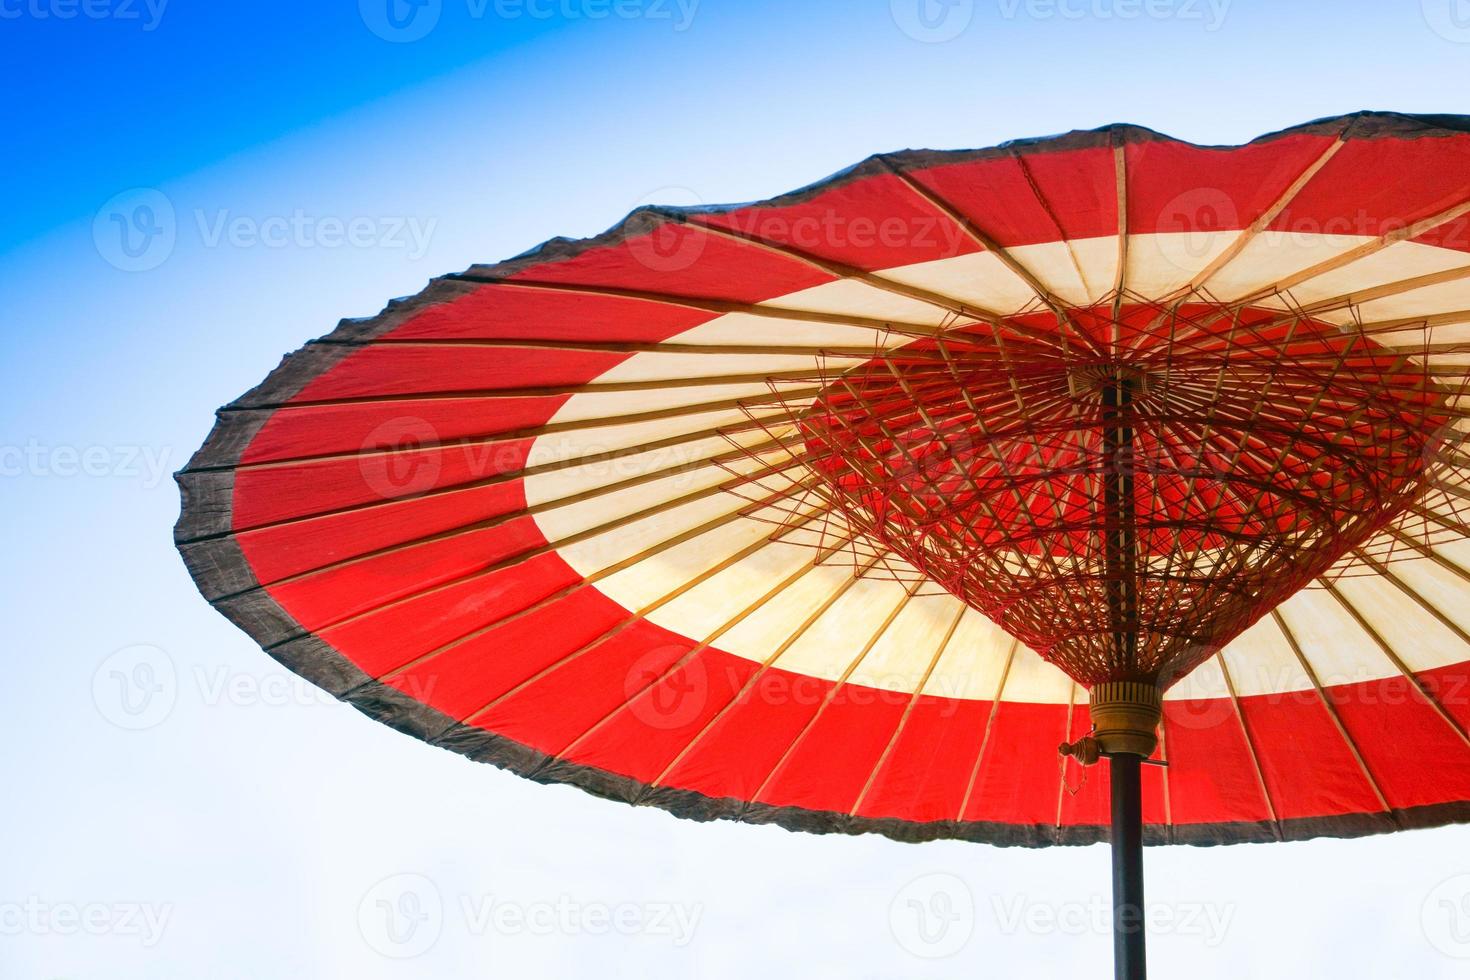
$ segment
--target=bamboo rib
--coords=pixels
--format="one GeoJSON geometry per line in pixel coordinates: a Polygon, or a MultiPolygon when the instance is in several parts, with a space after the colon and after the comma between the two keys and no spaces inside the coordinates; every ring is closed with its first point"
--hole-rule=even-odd
{"type": "MultiPolygon", "coordinates": [[[[778,645],[726,704],[720,707],[649,785],[645,792],[663,785],[668,776],[702,741],[709,732],[754,689],[765,674],[786,652],[862,578],[862,574],[845,578],[827,599],[809,614],[788,637],[778,645]]],[[[870,569],[878,563],[875,557],[865,566],[870,569]]],[[[907,595],[901,602],[907,601],[907,595]]]]}
{"type": "Polygon", "coordinates": [[[1317,174],[1345,145],[1345,131],[1305,169],[1281,195],[1214,259],[1174,294],[1186,296],[1201,291],[1207,283],[1244,251],[1246,247],[1280,215],[1317,174]]]}
{"type": "MultiPolygon", "coordinates": [[[[351,624],[373,615],[495,573],[519,566],[558,549],[569,542],[565,540],[527,549],[506,558],[431,586],[417,590],[367,610],[318,624],[303,633],[291,636],[267,646],[268,651],[315,633],[319,634],[351,624]]],[[[631,566],[646,558],[762,509],[762,504],[748,503],[658,543],[637,554],[609,566],[595,574],[600,578],[631,566]]],[[[609,529],[605,525],[582,532],[579,536],[590,537],[609,529]]],[[[787,495],[783,491],[770,497],[766,507],[787,495]]],[[[585,576],[588,581],[594,580],[592,576],[585,576]]]]}
{"type": "Polygon", "coordinates": [[[525,279],[510,279],[466,273],[451,278],[490,285],[636,300],[664,305],[678,306],[716,314],[740,313],[767,318],[861,328],[884,334],[893,333],[917,337],[935,337],[948,331],[934,325],[896,319],[882,319],[821,312],[769,305],[622,288],[550,282],[525,279]]]}
{"type": "Polygon", "coordinates": [[[1312,684],[1320,702],[1328,714],[1342,740],[1356,761],[1361,772],[1380,804],[1383,811],[1392,815],[1393,811],[1362,755],[1355,741],[1348,732],[1335,706],[1326,693],[1315,671],[1307,660],[1299,643],[1277,608],[1273,609],[1270,615],[1312,684]]]}
{"type": "Polygon", "coordinates": [[[1020,644],[1019,640],[1013,638],[993,697],[977,755],[955,818],[956,822],[962,822],[967,811],[977,782],[995,719],[1020,644]]]}
{"type": "Polygon", "coordinates": [[[1380,633],[1334,584],[1328,583],[1326,587],[1328,591],[1370,639],[1382,654],[1395,668],[1398,673],[1418,692],[1421,697],[1452,730],[1466,747],[1470,749],[1470,734],[1447,710],[1417,675],[1405,664],[1380,633]]]}
{"type": "Polygon", "coordinates": [[[474,724],[477,720],[520,692],[636,625],[647,621],[649,617],[663,607],[696,588],[709,582],[719,575],[771,545],[777,537],[787,532],[787,528],[779,527],[773,529],[750,544],[711,566],[700,571],[616,623],[601,634],[534,673],[468,714],[463,721],[467,724],[474,724]]]}
{"type": "Polygon", "coordinates": [[[919,302],[958,316],[993,324],[999,324],[1003,314],[959,301],[952,297],[894,280],[841,263],[819,257],[799,249],[753,236],[739,233],[704,221],[688,220],[685,225],[698,229],[707,234],[759,248],[770,253],[804,264],[836,279],[858,282],[881,291],[919,302]]]}
{"type": "MultiPolygon", "coordinates": [[[[811,367],[761,372],[746,372],[728,375],[702,375],[623,381],[596,381],[576,384],[456,389],[377,394],[242,405],[221,410],[230,414],[415,402],[522,399],[638,392],[653,392],[704,387],[769,385],[779,382],[809,381],[816,370],[815,364],[811,367]]],[[[832,358],[840,361],[857,360],[853,358],[832,358]]]]}
{"type": "Polygon", "coordinates": [[[983,230],[970,218],[964,215],[936,192],[919,182],[909,173],[900,169],[886,157],[880,156],[880,160],[888,171],[917,196],[946,217],[984,251],[991,254],[1034,293],[1037,298],[1054,310],[1063,305],[1053,292],[1041,282],[1039,278],[991,235],[983,230]]]}
{"type": "Polygon", "coordinates": [[[948,646],[968,608],[960,602],[955,616],[945,633],[915,688],[893,733],[869,774],[848,815],[854,817],[861,808],[877,777],[888,761],[904,730],[915,707],[922,696],[933,672],[948,646]]]}
{"type": "MultiPolygon", "coordinates": [[[[1073,741],[1072,735],[1079,685],[1073,680],[1069,685],[1068,701],[1063,732],[1059,741],[1059,745],[1067,745],[1073,741]]],[[[1055,811],[1054,830],[1060,831],[1066,790],[1066,779],[1065,756],[1058,767],[1058,780],[1055,811]]]]}
{"type": "MultiPolygon", "coordinates": [[[[567,758],[619,714],[628,709],[636,699],[675,674],[720,638],[798,582],[803,577],[821,566],[822,556],[816,561],[804,565],[777,583],[768,591],[731,616],[656,677],[650,679],[635,691],[625,691],[625,699],[607,712],[599,719],[572,739],[558,752],[547,758],[567,758]]],[[[835,548],[824,555],[835,553],[835,548]]]]}
{"type": "MultiPolygon", "coordinates": [[[[532,515],[532,508],[523,508],[503,514],[384,546],[361,554],[339,559],[276,579],[259,583],[256,588],[286,586],[316,576],[427,545],[482,531],[491,530],[532,515]]],[[[619,529],[629,524],[730,491],[741,484],[754,481],[757,477],[770,475],[770,470],[749,476],[733,478],[714,485],[701,487],[680,496],[649,505],[639,510],[619,515],[593,527],[548,544],[549,548],[558,549],[619,529]]],[[[792,458],[781,464],[780,470],[799,469],[802,465],[798,459],[792,458]]],[[[539,508],[538,513],[554,508],[539,508]]]]}
{"type": "Polygon", "coordinates": [[[752,802],[761,802],[772,782],[785,767],[838,694],[846,685],[848,680],[914,597],[912,591],[906,591],[849,661],[837,680],[826,692],[815,710],[784,749],[751,796],[752,802]]]}
{"type": "Polygon", "coordinates": [[[813,398],[822,392],[822,388],[810,387],[708,402],[693,403],[645,412],[591,419],[557,422],[481,436],[429,442],[407,448],[395,447],[347,452],[320,453],[253,463],[197,467],[186,471],[191,473],[228,471],[247,472],[285,468],[299,465],[395,456],[408,453],[485,446],[591,429],[611,428],[706,414],[729,413],[732,421],[708,430],[713,434],[728,430],[730,425],[739,425],[737,411],[798,398],[813,398]]]}
{"type": "Polygon", "coordinates": [[[1247,305],[1273,295],[1284,293],[1295,287],[1327,274],[1341,269],[1399,243],[1411,240],[1470,213],[1470,201],[1465,201],[1441,212],[1402,228],[1391,231],[1331,258],[1285,276],[1266,286],[1232,300],[1231,305],[1247,305]]]}
{"type": "Polygon", "coordinates": [[[1115,296],[1113,303],[1113,334],[1111,345],[1115,352],[1118,348],[1121,340],[1119,319],[1127,282],[1127,267],[1129,259],[1129,213],[1128,174],[1125,147],[1124,143],[1114,143],[1113,154],[1118,230],[1117,234],[1118,242],[1117,265],[1113,291],[1115,296]]]}
{"type": "MultiPolygon", "coordinates": [[[[472,491],[561,471],[603,464],[618,459],[732,435],[725,430],[709,430],[690,437],[681,436],[610,452],[534,465],[520,470],[505,471],[489,477],[382,500],[374,500],[266,522],[239,525],[228,530],[182,539],[177,543],[185,545],[295,526],[366,511],[409,506],[418,501],[472,491]]],[[[765,441],[635,474],[621,481],[593,488],[556,500],[549,500],[513,513],[535,513],[533,508],[572,503],[686,472],[690,472],[803,444],[801,440],[774,437],[765,441]]]]}
{"type": "Polygon", "coordinates": [[[1222,652],[1217,652],[1215,656],[1225,681],[1237,722],[1251,758],[1253,771],[1264,802],[1268,811],[1274,836],[1278,841],[1283,838],[1279,817],[1265,780],[1257,746],[1245,720],[1237,690],[1222,652]]]}

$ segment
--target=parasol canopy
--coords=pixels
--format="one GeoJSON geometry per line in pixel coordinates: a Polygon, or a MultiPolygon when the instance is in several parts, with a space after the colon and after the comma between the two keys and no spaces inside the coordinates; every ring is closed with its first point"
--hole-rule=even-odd
{"type": "Polygon", "coordinates": [[[512,261],[468,269],[308,345],[231,405],[184,472],[177,543],[203,595],[282,663],[379,720],[432,743],[525,775],[697,819],[727,818],[799,829],[1042,846],[1108,838],[1107,786],[1058,761],[1058,742],[1080,744],[1112,702],[1153,714],[1124,749],[1168,764],[1142,768],[1144,839],[1203,844],[1368,834],[1470,819],[1470,557],[1464,388],[1470,368],[1470,118],[1361,114],[1312,123],[1237,147],[1201,147],[1126,125],[972,151],[886,153],[782,198],[729,208],[644,208],[594,240],[554,240],[512,261]]]}

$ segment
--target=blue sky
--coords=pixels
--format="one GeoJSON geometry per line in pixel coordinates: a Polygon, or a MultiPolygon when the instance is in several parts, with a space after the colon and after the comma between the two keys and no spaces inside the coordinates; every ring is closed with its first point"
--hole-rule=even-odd
{"type": "MultiPolygon", "coordinates": [[[[8,805],[0,813],[0,976],[19,978],[519,976],[885,977],[1102,975],[1110,941],[1087,918],[1108,883],[1104,849],[1033,852],[798,836],[772,828],[696,825],[525,782],[394,735],[295,682],[197,597],[170,544],[178,503],[170,478],[207,433],[214,409],[258,381],[286,351],[443,273],[513,255],[553,235],[592,235],[642,203],[715,203],[759,198],[810,182],[881,149],[973,146],[1123,120],[1204,142],[1235,142],[1316,117],[1367,108],[1470,113],[1470,6],[1458,0],[1286,4],[1252,0],[851,0],[803,3],[742,0],[326,0],[320,3],[85,0],[0,0],[6,205],[1,231],[0,513],[6,514],[0,613],[8,624],[8,805]],[[382,957],[357,920],[383,881],[427,882],[443,904],[438,942],[411,961],[382,957]],[[890,910],[911,888],[954,889],[974,901],[973,934],[954,959],[918,958],[890,928],[890,910]],[[627,906],[646,919],[661,910],[697,919],[690,941],[648,928],[631,935],[485,925],[485,901],[535,913],[564,899],[582,910],[627,906]],[[137,728],[109,685],[141,662],[153,669],[169,709],[137,728]],[[111,213],[135,214],[143,202],[170,228],[166,249],[119,254],[111,213]],[[98,930],[64,929],[64,910],[98,909],[98,930]]],[[[1153,941],[1157,975],[1462,976],[1465,963],[1427,917],[1470,870],[1470,834],[1459,828],[1368,841],[1149,853],[1150,895],[1180,914],[1215,914],[1221,934],[1174,924],[1153,941]]]]}

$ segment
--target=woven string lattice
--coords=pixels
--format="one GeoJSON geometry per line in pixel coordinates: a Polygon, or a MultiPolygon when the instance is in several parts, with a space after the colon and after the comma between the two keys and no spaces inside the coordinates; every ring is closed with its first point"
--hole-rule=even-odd
{"type": "MultiPolygon", "coordinates": [[[[1167,308],[1120,296],[1094,308],[1023,313],[995,323],[956,324],[929,337],[898,338],[864,362],[825,360],[807,381],[820,395],[753,403],[746,412],[778,448],[759,451],[752,484],[780,496],[787,536],[895,575],[952,592],[1086,685],[1121,678],[1173,682],[1290,595],[1324,575],[1381,568],[1383,562],[1466,531],[1458,511],[1466,499],[1460,429],[1465,371],[1431,365],[1432,335],[1423,326],[1397,325],[1391,349],[1367,329],[1337,327],[1294,311],[1195,304],[1167,308]],[[1416,329],[1422,336],[1411,350],[1403,339],[1416,329]]],[[[772,390],[789,391],[795,383],[784,378],[772,390]]]]}

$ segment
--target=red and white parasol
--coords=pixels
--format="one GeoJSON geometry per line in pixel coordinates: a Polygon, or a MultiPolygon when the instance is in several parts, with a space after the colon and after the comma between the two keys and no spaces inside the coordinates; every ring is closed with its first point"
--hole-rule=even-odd
{"type": "Polygon", "coordinates": [[[1200,147],[1126,125],[974,151],[889,153],[771,202],[726,208],[642,209],[598,239],[552,242],[509,262],[469,269],[309,345],[227,408],[186,470],[177,543],[203,594],[282,663],[376,718],[430,742],[529,776],[699,819],[728,818],[800,829],[1043,846],[1109,838],[1109,794],[1057,755],[1112,759],[1116,805],[1138,791],[1146,841],[1211,844],[1375,833],[1470,819],[1470,551],[1463,390],[1470,373],[1470,118],[1363,114],[1309,124],[1238,147],[1200,147]]]}

